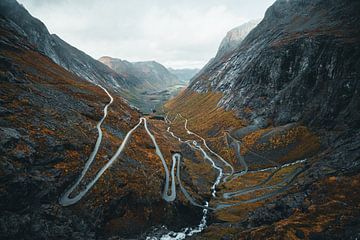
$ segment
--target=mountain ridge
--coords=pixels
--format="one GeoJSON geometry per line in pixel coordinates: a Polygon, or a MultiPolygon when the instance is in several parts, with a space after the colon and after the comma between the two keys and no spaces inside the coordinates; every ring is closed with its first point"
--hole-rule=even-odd
{"type": "MultiPolygon", "coordinates": [[[[298,88],[291,85],[290,77],[297,79],[297,85],[303,82],[318,81],[309,75],[310,71],[319,76],[318,71],[327,71],[310,68],[307,55],[312,54],[314,61],[316,56],[325,50],[321,48],[320,43],[328,41],[327,49],[331,49],[330,44],[334,45],[334,49],[338,48],[338,52],[336,58],[342,54],[349,54],[354,57],[358,50],[349,50],[360,37],[352,30],[359,26],[358,18],[354,18],[352,25],[348,22],[342,26],[342,20],[336,20],[336,15],[341,15],[348,11],[350,16],[355,16],[354,11],[360,7],[351,1],[343,2],[337,10],[327,8],[323,1],[310,2],[306,1],[282,1],[278,0],[267,10],[265,17],[259,24],[243,41],[235,54],[222,61],[217,61],[206,75],[201,75],[191,83],[189,89],[201,92],[205,92],[209,90],[221,91],[226,94],[219,104],[225,107],[239,110],[240,106],[248,106],[254,109],[262,109],[260,113],[253,112],[251,115],[238,111],[239,116],[253,120],[259,117],[266,118],[274,114],[279,116],[276,118],[279,123],[289,121],[290,115],[297,116],[300,109],[295,106],[281,108],[280,100],[290,99],[290,94],[294,95],[298,88]],[[251,86],[260,86],[270,85],[273,93],[264,88],[255,89],[251,86]],[[341,44],[346,45],[349,41],[347,53],[342,53],[341,44]],[[327,15],[318,12],[320,8],[328,10],[327,15]],[[258,71],[258,76],[248,74],[252,71],[258,71]],[[261,100],[262,96],[269,96],[266,101],[261,100]],[[241,96],[230,93],[234,92],[242,92],[241,96]],[[302,55],[302,59],[295,57],[297,53],[302,55]],[[321,20],[316,22],[320,14],[323,14],[321,20]],[[284,90],[292,87],[292,93],[284,90]],[[278,61],[271,60],[269,53],[278,61]],[[294,42],[292,52],[285,47],[290,48],[294,42]],[[304,35],[298,34],[299,30],[304,31],[304,35]],[[305,54],[298,53],[301,47],[305,54]],[[311,52],[312,48],[316,49],[317,53],[311,52]],[[307,69],[301,70],[301,64],[307,69]],[[268,60],[265,68],[264,60],[268,60]],[[309,76],[311,80],[304,81],[309,76]],[[335,28],[339,29],[334,35],[335,28]],[[280,115],[279,112],[289,113],[280,115]],[[287,13],[285,9],[292,9],[287,13]],[[308,45],[307,49],[301,45],[308,45]],[[310,12],[313,17],[309,19],[310,12]],[[250,81],[258,82],[256,85],[250,81]],[[352,8],[345,5],[350,4],[352,8]],[[281,70],[287,68],[286,72],[281,70]],[[295,112],[290,113],[289,109],[295,112]],[[296,78],[297,74],[301,76],[296,78]]],[[[315,91],[310,97],[309,92],[302,92],[306,97],[298,100],[309,106],[315,106],[304,102],[304,100],[312,101],[315,91]]],[[[346,81],[350,82],[353,92],[356,88],[355,76],[348,76],[349,80],[344,80],[342,84],[346,85],[346,81]]],[[[351,62],[357,62],[352,59],[345,60],[350,68],[349,72],[359,73],[351,62]]],[[[328,79],[335,77],[329,72],[320,76],[328,79]]],[[[325,112],[317,110],[310,111],[321,112],[322,116],[319,118],[325,119],[325,112]]],[[[326,63],[315,62],[319,66],[326,66],[326,63]]],[[[331,84],[339,84],[331,80],[331,84]]],[[[341,100],[332,102],[341,103],[341,100]]],[[[317,106],[324,109],[322,105],[317,106]]]]}
{"type": "Polygon", "coordinates": [[[178,69],[172,68],[171,67],[167,69],[172,73],[177,76],[180,81],[185,84],[189,83],[194,76],[198,73],[200,69],[196,68],[182,68],[178,69]]]}
{"type": "Polygon", "coordinates": [[[56,63],[77,75],[94,83],[102,84],[103,86],[112,88],[120,92],[129,87],[125,79],[124,79],[109,68],[91,57],[85,53],[67,43],[55,34],[50,34],[44,23],[42,23],[39,19],[35,18],[21,5],[14,0],[5,0],[0,2],[0,14],[4,17],[10,20],[17,25],[19,30],[24,34],[32,44],[36,45],[39,50],[49,57],[56,63]]]}
{"type": "Polygon", "coordinates": [[[106,65],[110,68],[116,72],[121,75],[126,75],[134,85],[134,86],[143,90],[146,89],[153,90],[162,90],[170,86],[180,83],[176,76],[169,72],[166,67],[159,63],[155,61],[148,61],[130,62],[126,60],[122,60],[117,58],[113,58],[108,56],[103,57],[99,58],[99,61],[106,65]]]}

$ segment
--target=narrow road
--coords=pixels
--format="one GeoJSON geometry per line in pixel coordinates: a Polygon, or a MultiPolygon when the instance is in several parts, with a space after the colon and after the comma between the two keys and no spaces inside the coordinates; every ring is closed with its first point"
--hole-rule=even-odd
{"type": "Polygon", "coordinates": [[[251,203],[253,203],[267,199],[284,192],[290,187],[292,182],[296,179],[296,177],[306,170],[305,168],[297,168],[284,182],[280,182],[285,185],[283,186],[279,189],[276,190],[262,195],[258,197],[253,198],[246,200],[239,201],[235,203],[226,203],[218,204],[215,209],[218,210],[219,210],[230,207],[238,206],[242,204],[251,203]]]}
{"type": "Polygon", "coordinates": [[[184,118],[180,113],[179,116],[185,120],[185,125],[184,127],[187,132],[187,134],[194,135],[201,139],[205,147],[214,155],[223,162],[226,166],[230,168],[230,173],[226,173],[227,177],[224,178],[224,181],[226,181],[226,179],[234,174],[234,169],[232,165],[225,160],[219,155],[211,149],[209,147],[207,144],[205,139],[199,135],[191,131],[187,128],[188,119],[184,118]]]}
{"type": "Polygon", "coordinates": [[[229,143],[229,148],[231,145],[235,148],[236,156],[236,157],[244,168],[244,170],[240,172],[236,173],[234,173],[232,179],[238,177],[245,175],[248,171],[248,166],[245,160],[243,155],[241,154],[241,150],[240,141],[234,138],[228,133],[226,133],[226,136],[233,141],[230,145],[229,143]]]}
{"type": "MultiPolygon", "coordinates": [[[[216,206],[215,210],[221,209],[247,203],[251,203],[263,200],[269,198],[286,190],[291,183],[304,169],[300,168],[295,169],[292,173],[288,174],[283,181],[269,186],[263,186],[269,182],[276,173],[283,168],[307,161],[305,160],[299,160],[295,162],[282,165],[266,158],[248,149],[249,152],[275,165],[275,167],[268,168],[252,171],[250,171],[243,155],[241,155],[241,141],[236,139],[227,132],[225,136],[233,142],[227,145],[235,147],[236,157],[244,168],[241,172],[235,173],[232,166],[220,156],[209,148],[206,142],[206,140],[197,134],[189,130],[187,127],[188,120],[180,114],[177,114],[173,121],[179,116],[185,120],[184,128],[189,135],[194,135],[202,140],[205,147],[214,155],[221,160],[226,166],[231,167],[232,170],[228,177],[232,177],[231,180],[244,175],[250,172],[254,173],[259,172],[274,170],[267,178],[260,183],[256,185],[238,190],[238,191],[224,193],[222,198],[228,199],[261,190],[267,190],[282,187],[279,189],[257,197],[231,204],[222,203],[216,206]]],[[[217,178],[212,188],[214,198],[216,195],[216,187],[220,182],[223,172],[222,168],[218,167],[208,154],[204,150],[195,140],[190,141],[190,140],[185,141],[178,137],[172,132],[170,131],[170,127],[168,127],[168,132],[179,141],[188,144],[188,145],[202,152],[204,158],[211,162],[213,168],[219,171],[220,180],[217,178]],[[188,143],[193,142],[192,146],[188,143]]],[[[167,124],[171,124],[171,122],[166,114],[165,120],[167,124]]]]}
{"type": "Polygon", "coordinates": [[[131,136],[136,129],[143,123],[146,131],[156,148],[156,153],[161,160],[165,171],[165,184],[162,196],[164,200],[170,202],[175,200],[176,196],[175,174],[174,173],[177,160],[180,161],[180,154],[173,154],[172,159],[171,180],[172,178],[171,188],[171,192],[169,195],[169,181],[170,176],[168,167],[161,151],[158,145],[154,136],[150,131],[147,125],[147,119],[143,117],[140,118],[138,124],[133,127],[126,135],[123,141],[119,147],[116,152],[106,164],[100,169],[92,180],[87,184],[83,190],[79,191],[76,195],[72,197],[70,196],[79,185],[88,171],[98,152],[103,136],[101,128],[102,124],[106,118],[108,113],[108,107],[113,103],[113,98],[106,89],[99,85],[98,86],[102,88],[110,98],[110,102],[104,107],[104,114],[101,120],[97,123],[98,137],[93,150],[88,159],[79,177],[76,181],[59,199],[59,203],[63,206],[68,206],[76,203],[82,199],[88,191],[92,188],[107,169],[116,161],[119,156],[124,150],[131,136]]]}
{"type": "MultiPolygon", "coordinates": [[[[88,171],[98,152],[103,136],[101,126],[108,114],[108,108],[113,102],[113,98],[106,89],[99,85],[106,93],[110,99],[109,103],[105,105],[103,112],[105,113],[96,126],[98,132],[98,136],[94,148],[89,157],[80,175],[76,181],[59,199],[59,203],[64,206],[68,206],[76,203],[82,199],[86,194],[96,183],[104,173],[118,158],[125,148],[134,131],[142,124],[153,143],[155,147],[155,151],[162,162],[165,173],[165,184],[162,194],[162,198],[166,201],[171,202],[176,199],[176,190],[175,167],[176,169],[177,180],[181,191],[190,203],[195,206],[203,208],[203,216],[198,226],[194,228],[187,228],[180,232],[170,232],[164,235],[160,239],[183,239],[186,237],[202,231],[206,228],[207,220],[208,210],[216,210],[239,205],[245,203],[249,203],[259,201],[275,195],[284,191],[288,188],[291,183],[304,169],[297,169],[286,177],[284,181],[271,186],[261,187],[267,183],[278,170],[277,168],[268,178],[258,185],[254,186],[234,192],[224,193],[223,197],[226,199],[245,194],[255,191],[264,189],[281,188],[274,191],[255,198],[237,202],[232,204],[222,203],[217,205],[215,209],[210,207],[207,200],[204,205],[198,204],[187,191],[182,184],[180,174],[180,169],[181,155],[177,153],[172,154],[172,166],[170,171],[154,136],[149,129],[147,123],[147,119],[143,117],[140,118],[138,123],[128,132],[116,152],[106,164],[98,171],[93,179],[80,191],[74,196],[70,196],[79,185],[88,171]],[[171,174],[171,188],[169,184],[171,174]]],[[[209,161],[214,169],[218,171],[218,175],[211,187],[211,195],[216,198],[216,186],[219,185],[224,175],[223,169],[219,167],[196,140],[183,140],[170,131],[170,126],[166,130],[181,143],[185,143],[192,148],[201,152],[204,158],[209,161]]],[[[200,139],[207,150],[213,155],[223,162],[226,167],[230,168],[230,173],[227,173],[224,182],[228,178],[234,175],[234,170],[233,166],[225,160],[208,146],[205,139],[199,135],[189,130],[187,127],[188,120],[178,113],[173,121],[179,116],[185,120],[184,127],[188,135],[193,135],[200,139]]],[[[248,173],[248,167],[246,162],[240,152],[240,141],[236,140],[229,133],[229,137],[236,143],[235,148],[238,159],[245,168],[242,172],[235,174],[238,177],[248,173]]],[[[171,125],[171,122],[166,114],[165,122],[171,125]]]]}
{"type": "Polygon", "coordinates": [[[110,99],[109,103],[105,105],[104,110],[103,109],[104,114],[100,121],[98,122],[96,126],[98,133],[98,137],[96,141],[95,146],[88,159],[79,177],[72,187],[68,189],[60,199],[59,198],[59,203],[64,206],[67,206],[75,203],[81,199],[86,193],[87,191],[80,192],[78,195],[72,198],[69,197],[70,195],[80,183],[83,178],[94,160],[96,156],[99,149],[99,147],[102,141],[102,136],[103,136],[101,128],[101,126],[108,114],[108,108],[113,102],[113,98],[106,89],[99,85],[96,85],[99,87],[103,89],[110,99]]]}

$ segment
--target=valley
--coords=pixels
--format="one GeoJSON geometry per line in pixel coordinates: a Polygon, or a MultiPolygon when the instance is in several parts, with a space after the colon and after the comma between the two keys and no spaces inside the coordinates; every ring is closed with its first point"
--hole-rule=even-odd
{"type": "Polygon", "coordinates": [[[140,109],[142,110],[144,114],[151,114],[153,109],[154,111],[162,113],[163,107],[164,104],[173,97],[174,97],[180,93],[187,85],[179,84],[178,85],[170,86],[167,88],[163,90],[159,91],[145,91],[140,93],[140,98],[147,104],[142,104],[143,107],[140,109]]]}
{"type": "Polygon", "coordinates": [[[360,3],[349,0],[276,0],[265,13],[264,18],[248,22],[232,29],[224,36],[214,57],[200,70],[196,68],[168,68],[156,61],[130,61],[108,56],[95,59],[49,32],[46,26],[15,0],[2,0],[0,6],[0,239],[25,239],[131,240],[136,239],[156,240],[309,239],[358,239],[360,235],[360,82],[360,36],[356,29],[360,29],[360,3]]]}

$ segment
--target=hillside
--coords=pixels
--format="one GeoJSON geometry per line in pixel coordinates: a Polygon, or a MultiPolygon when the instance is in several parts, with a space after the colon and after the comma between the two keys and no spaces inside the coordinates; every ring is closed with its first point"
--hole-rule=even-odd
{"type": "MultiPolygon", "coordinates": [[[[242,25],[229,31],[220,44],[218,52],[199,73],[188,69],[168,69],[156,62],[130,62],[105,56],[97,61],[48,32],[44,24],[30,15],[28,11],[14,0],[2,0],[0,6],[0,239],[19,240],[75,239],[80,240],[131,240],[136,239],[157,240],[320,239],[360,239],[360,233],[360,2],[349,0],[277,0],[266,12],[263,20],[242,25]]],[[[137,21],[146,20],[151,31],[130,25],[139,37],[143,32],[156,37],[155,25],[148,16],[134,18],[132,11],[130,16],[137,21]]],[[[130,26],[125,15],[119,16],[117,7],[114,18],[119,21],[119,30],[130,26]]],[[[77,10],[84,8],[101,7],[96,2],[77,6],[77,10]]],[[[100,17],[96,14],[91,19],[98,22],[100,17]]],[[[154,9],[163,6],[152,2],[154,9]]],[[[174,20],[181,19],[174,13],[174,20]]]]}
{"type": "Polygon", "coordinates": [[[155,110],[161,113],[163,104],[172,97],[175,96],[184,85],[178,78],[162,65],[159,63],[154,61],[134,62],[127,62],[129,61],[108,57],[101,57],[99,61],[106,65],[124,78],[131,86],[130,90],[126,93],[121,94],[131,103],[140,109],[143,113],[149,113],[155,110]]]}
{"type": "MultiPolygon", "coordinates": [[[[216,225],[211,226],[195,239],[330,239],[353,238],[359,234],[359,198],[352,193],[359,180],[360,164],[358,154],[360,149],[359,134],[360,123],[359,106],[360,51],[359,18],[360,3],[353,1],[331,1],[277,0],[267,11],[263,20],[258,24],[232,53],[221,58],[214,57],[191,82],[188,88],[165,105],[166,110],[173,116],[179,113],[189,120],[189,128],[206,138],[208,144],[229,161],[233,160],[235,171],[241,175],[241,181],[226,183],[220,189],[228,198],[223,206],[234,206],[233,208],[220,210],[215,213],[216,225]],[[286,171],[290,179],[274,175],[263,175],[253,170],[263,166],[273,166],[286,164],[286,171]],[[280,188],[279,177],[289,183],[288,187],[280,188]],[[227,146],[233,146],[237,154],[229,152],[227,146]],[[344,207],[336,207],[341,196],[344,207]],[[265,200],[258,202],[251,200],[257,196],[265,200]],[[268,193],[269,189],[274,189],[274,193],[268,193]],[[344,187],[352,182],[351,188],[344,187]],[[338,222],[338,218],[347,219],[338,222]]],[[[224,200],[213,200],[213,203],[224,204],[224,200]]]]}
{"type": "Polygon", "coordinates": [[[31,16],[28,11],[14,0],[5,0],[0,2],[0,15],[10,21],[19,34],[26,36],[27,40],[40,51],[62,67],[82,78],[94,83],[98,83],[113,89],[116,91],[121,92],[129,88],[127,81],[115,72],[103,64],[92,58],[85,53],[68,44],[55,34],[50,34],[45,25],[39,20],[31,16]]]}
{"type": "MultiPolygon", "coordinates": [[[[104,107],[109,106],[108,115],[101,124],[102,140],[94,160],[72,197],[84,189],[111,158],[125,139],[126,134],[139,122],[139,113],[133,109],[114,91],[109,89],[109,95],[99,86],[94,85],[61,67],[30,43],[25,35],[19,34],[17,27],[11,20],[0,17],[0,113],[1,117],[0,124],[0,200],[0,239],[50,239],[65,238],[80,239],[105,239],[113,236],[134,237],[154,226],[166,224],[175,228],[183,227],[185,223],[197,224],[193,221],[200,216],[200,212],[187,204],[184,198],[177,198],[172,205],[163,200],[160,193],[164,178],[163,166],[154,150],[153,143],[143,127],[136,131],[124,151],[77,205],[63,206],[59,200],[67,189],[78,179],[91,155],[99,133],[97,127],[104,114],[104,107]],[[113,103],[109,97],[113,95],[113,103]]],[[[171,161],[171,151],[179,149],[176,142],[163,137],[165,130],[164,124],[149,119],[147,124],[159,144],[167,161],[171,161]]]]}

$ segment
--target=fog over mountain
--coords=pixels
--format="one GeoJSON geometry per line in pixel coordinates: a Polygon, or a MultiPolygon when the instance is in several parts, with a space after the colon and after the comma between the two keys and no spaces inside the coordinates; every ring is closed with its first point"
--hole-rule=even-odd
{"type": "Polygon", "coordinates": [[[45,22],[51,33],[55,33],[70,44],[80,49],[96,59],[106,55],[127,60],[132,62],[141,61],[150,61],[154,60],[161,63],[166,67],[179,68],[200,68],[216,53],[219,43],[227,31],[252,19],[262,18],[267,7],[272,4],[275,0],[228,0],[222,1],[208,0],[193,1],[189,0],[181,1],[153,0],[153,1],[109,0],[105,2],[97,0],[57,1],[39,0],[19,0],[35,17],[45,22]]]}

